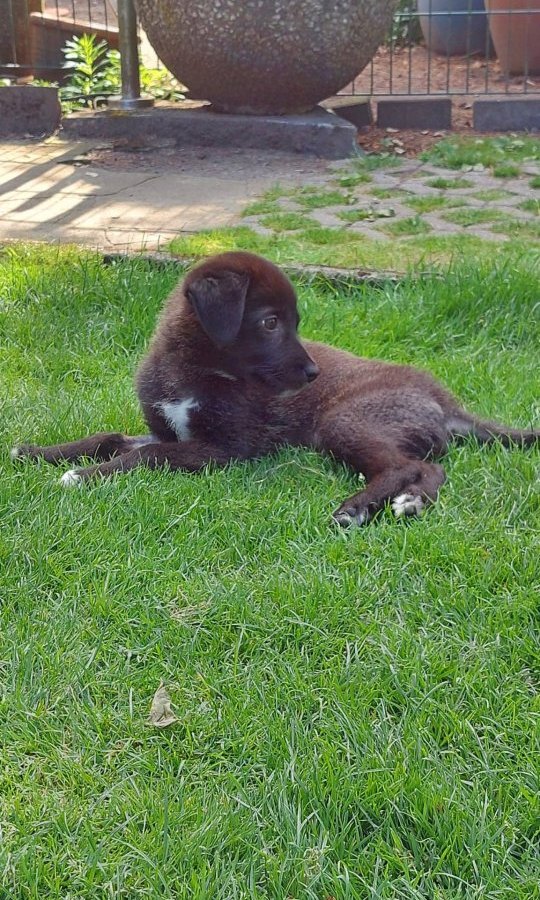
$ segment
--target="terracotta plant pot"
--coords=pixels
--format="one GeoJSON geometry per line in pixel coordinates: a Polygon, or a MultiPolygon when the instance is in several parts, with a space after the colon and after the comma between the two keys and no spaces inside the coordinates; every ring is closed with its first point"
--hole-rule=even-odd
{"type": "Polygon", "coordinates": [[[257,114],[283,114],[310,110],[320,101],[336,93],[356,77],[369,62],[388,32],[398,0],[259,0],[135,0],[140,20],[150,42],[165,65],[190,90],[190,97],[209,100],[215,109],[222,112],[257,114]]]}
{"type": "Polygon", "coordinates": [[[540,75],[540,0],[486,0],[491,33],[501,68],[505,75],[540,75]]]}
{"type": "Polygon", "coordinates": [[[418,0],[418,9],[421,27],[425,42],[429,49],[438,54],[446,56],[480,54],[489,56],[492,51],[484,0],[418,0]]]}

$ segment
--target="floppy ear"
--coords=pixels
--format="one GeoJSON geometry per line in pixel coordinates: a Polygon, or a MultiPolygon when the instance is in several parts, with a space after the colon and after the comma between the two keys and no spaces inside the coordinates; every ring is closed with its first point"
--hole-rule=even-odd
{"type": "Polygon", "coordinates": [[[204,330],[213,342],[218,345],[224,346],[233,342],[238,335],[243,317],[246,297],[249,283],[249,275],[232,272],[225,272],[215,276],[203,276],[190,284],[186,293],[204,330]]]}

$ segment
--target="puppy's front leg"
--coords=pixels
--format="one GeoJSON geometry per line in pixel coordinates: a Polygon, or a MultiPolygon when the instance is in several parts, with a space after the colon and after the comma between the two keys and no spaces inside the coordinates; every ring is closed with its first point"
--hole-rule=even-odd
{"type": "Polygon", "coordinates": [[[107,477],[117,472],[127,472],[141,465],[152,469],[167,466],[172,470],[182,470],[188,472],[196,472],[208,464],[226,465],[234,457],[216,446],[198,440],[189,440],[180,443],[174,442],[152,443],[141,446],[94,466],[69,470],[61,477],[61,483],[67,486],[77,486],[86,481],[100,477],[107,477]]]}
{"type": "Polygon", "coordinates": [[[43,446],[28,444],[18,445],[12,448],[10,455],[13,460],[28,459],[36,460],[41,459],[52,464],[58,464],[68,461],[75,462],[83,458],[93,458],[97,460],[109,460],[111,457],[126,453],[130,450],[149,443],[154,443],[157,439],[150,435],[132,437],[117,433],[102,432],[74,441],[57,445],[43,446]]]}

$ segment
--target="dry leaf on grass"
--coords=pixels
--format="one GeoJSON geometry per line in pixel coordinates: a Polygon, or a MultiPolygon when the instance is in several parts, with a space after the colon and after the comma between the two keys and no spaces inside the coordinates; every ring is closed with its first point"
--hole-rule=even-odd
{"type": "MultiPolygon", "coordinates": [[[[205,614],[210,607],[210,601],[203,601],[195,605],[186,604],[182,606],[177,605],[176,601],[170,605],[170,614],[173,619],[181,623],[187,627],[200,624],[203,619],[205,614]]],[[[184,599],[179,597],[177,600],[184,599]]]]}
{"type": "Polygon", "coordinates": [[[166,688],[165,688],[162,682],[160,686],[156,691],[152,701],[150,712],[148,719],[148,723],[158,728],[163,728],[173,724],[179,720],[172,710],[171,699],[166,688]]]}

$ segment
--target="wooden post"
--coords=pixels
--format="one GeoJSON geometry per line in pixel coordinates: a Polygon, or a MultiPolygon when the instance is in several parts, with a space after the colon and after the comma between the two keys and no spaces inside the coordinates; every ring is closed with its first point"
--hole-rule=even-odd
{"type": "Polygon", "coordinates": [[[31,12],[43,12],[43,0],[0,0],[0,63],[30,66],[32,60],[31,45],[30,22],[29,17],[31,12]]]}
{"type": "Polygon", "coordinates": [[[11,0],[0,0],[0,23],[2,23],[0,27],[0,64],[6,64],[13,63],[15,54],[14,39],[11,12],[11,0]]]}
{"type": "Polygon", "coordinates": [[[13,41],[15,53],[15,57],[14,62],[20,65],[30,65],[31,61],[30,29],[29,12],[29,8],[27,0],[11,0],[11,15],[14,33],[13,41]]]}

